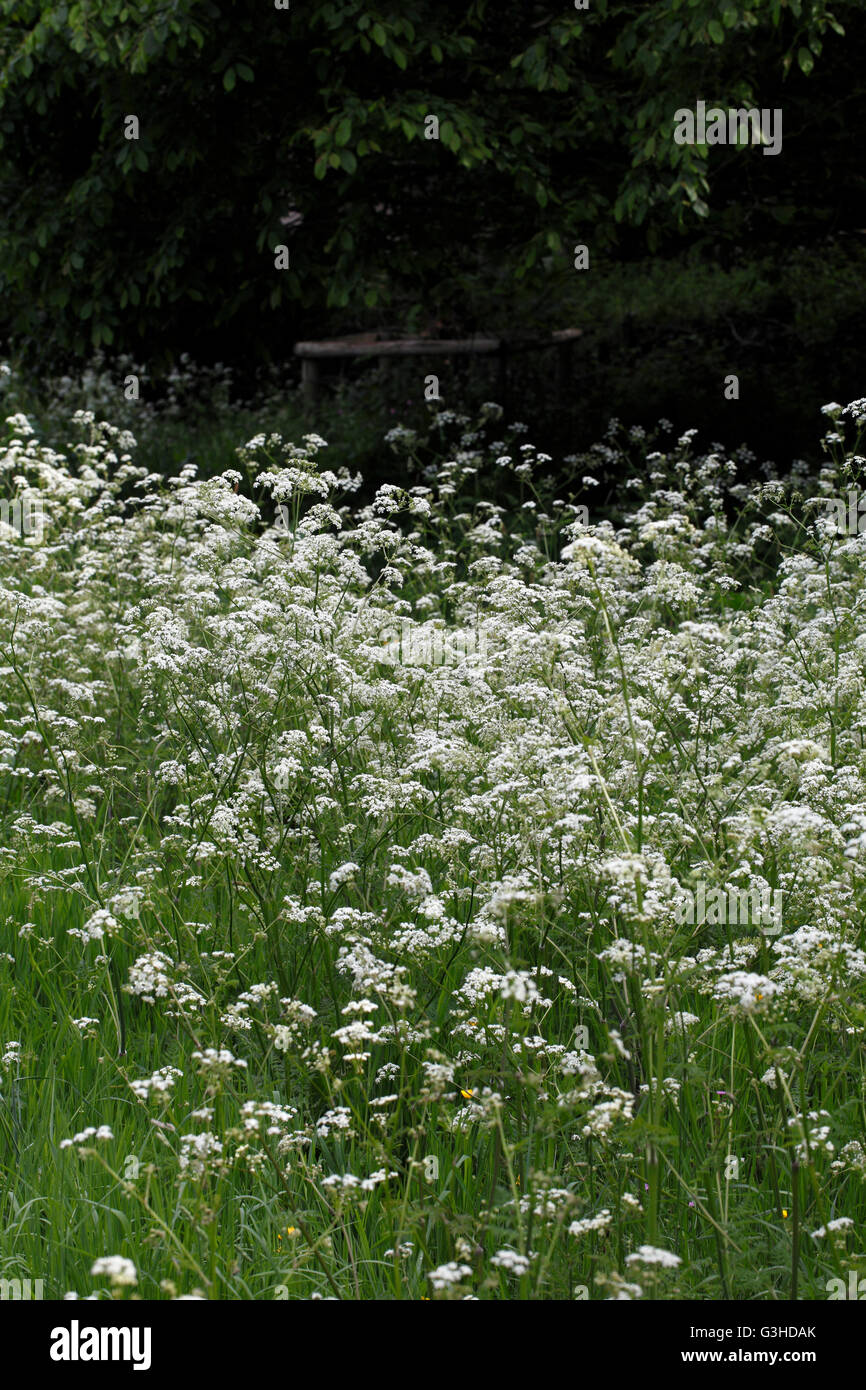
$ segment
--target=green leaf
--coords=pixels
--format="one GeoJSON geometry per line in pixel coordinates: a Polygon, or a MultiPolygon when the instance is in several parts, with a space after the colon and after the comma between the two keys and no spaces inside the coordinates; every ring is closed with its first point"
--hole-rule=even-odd
{"type": "Polygon", "coordinates": [[[236,84],[236,78],[235,69],[230,66],[226,70],[223,76],[223,85],[225,90],[229,92],[233,90],[236,84]]]}
{"type": "Polygon", "coordinates": [[[798,51],[798,64],[803,72],[808,75],[814,69],[814,57],[808,48],[801,46],[798,51]]]}
{"type": "Polygon", "coordinates": [[[717,20],[711,20],[707,27],[708,34],[715,44],[722,44],[725,40],[725,36],[722,24],[717,20]]]}
{"type": "Polygon", "coordinates": [[[340,161],[342,167],[347,173],[351,174],[355,173],[357,166],[357,160],[354,154],[351,150],[345,149],[341,152],[340,161]]]}
{"type": "Polygon", "coordinates": [[[376,22],[371,31],[373,40],[379,47],[383,47],[387,41],[386,33],[381,24],[376,22]]]}
{"type": "Polygon", "coordinates": [[[348,117],[344,117],[339,123],[335,132],[334,141],[337,146],[345,146],[348,142],[351,135],[352,127],[352,120],[348,117]]]}

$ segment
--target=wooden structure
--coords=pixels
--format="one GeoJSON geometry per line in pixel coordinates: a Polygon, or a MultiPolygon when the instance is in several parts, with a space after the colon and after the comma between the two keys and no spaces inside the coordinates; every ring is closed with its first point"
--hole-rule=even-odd
{"type": "Polygon", "coordinates": [[[495,337],[477,336],[465,339],[438,339],[426,336],[391,338],[372,332],[351,335],[338,339],[296,342],[293,353],[302,359],[302,388],[308,400],[316,399],[320,385],[319,366],[323,360],[346,359],[373,356],[381,366],[391,358],[412,356],[425,357],[442,356],[497,355],[499,367],[500,391],[504,399],[507,387],[507,363],[509,355],[516,352],[556,347],[558,351],[557,370],[557,387],[560,398],[571,371],[571,351],[574,341],[583,334],[581,329],[569,328],[553,333],[550,337],[506,340],[495,337]]]}

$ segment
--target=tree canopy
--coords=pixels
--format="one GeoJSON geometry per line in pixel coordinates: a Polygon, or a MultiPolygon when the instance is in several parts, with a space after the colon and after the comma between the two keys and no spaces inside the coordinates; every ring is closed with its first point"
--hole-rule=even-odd
{"type": "Polygon", "coordinates": [[[543,320],[572,292],[576,243],[603,261],[658,253],[688,235],[722,257],[796,229],[801,239],[840,229],[863,184],[856,118],[863,97],[862,0],[592,0],[584,6],[520,0],[398,0],[370,5],[369,0],[101,0],[97,3],[0,0],[0,334],[53,362],[106,345],[159,356],[210,341],[261,354],[282,352],[301,328],[341,321],[496,328],[518,310],[543,320]],[[785,141],[781,156],[674,141],[675,112],[701,100],[728,108],[783,108],[785,141]]]}

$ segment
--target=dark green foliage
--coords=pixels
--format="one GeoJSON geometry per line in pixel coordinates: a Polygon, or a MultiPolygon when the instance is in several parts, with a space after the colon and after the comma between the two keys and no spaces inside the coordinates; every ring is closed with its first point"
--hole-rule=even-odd
{"type": "Polygon", "coordinates": [[[857,48],[865,20],[859,0],[730,0],[592,0],[587,12],[570,5],[406,0],[369,7],[365,0],[295,3],[286,11],[262,0],[192,0],[61,4],[0,0],[0,334],[50,366],[104,345],[144,355],[154,364],[184,348],[201,358],[237,353],[280,357],[296,335],[371,324],[471,329],[550,322],[575,279],[573,245],[582,241],[607,259],[663,253],[689,231],[706,254],[734,258],[791,234],[816,236],[855,216],[844,207],[862,185],[856,119],[864,88],[857,48]],[[785,109],[784,155],[765,159],[759,151],[679,146],[672,139],[674,111],[697,100],[785,109]],[[423,138],[426,115],[439,118],[439,141],[423,138]],[[290,268],[275,269],[274,246],[289,246],[290,268]],[[128,115],[140,119],[138,140],[123,137],[128,115]]]}

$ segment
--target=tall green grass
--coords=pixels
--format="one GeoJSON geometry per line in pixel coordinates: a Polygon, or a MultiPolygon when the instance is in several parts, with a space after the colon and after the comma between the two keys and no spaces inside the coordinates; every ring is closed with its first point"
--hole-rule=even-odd
{"type": "Polygon", "coordinates": [[[736,458],[696,453],[691,438],[610,438],[574,463],[577,490],[563,496],[523,433],[488,406],[479,422],[448,414],[391,440],[424,484],[382,488],[364,505],[340,454],[312,435],[291,446],[267,420],[223,471],[189,466],[163,479],[125,431],[84,415],[71,422],[63,458],[14,416],[2,461],[7,494],[39,493],[45,513],[40,537],[0,536],[2,915],[0,970],[0,1278],[43,1278],[46,1296],[398,1299],[817,1299],[863,1260],[864,1136],[864,545],[821,522],[819,500],[857,482],[862,405],[832,411],[826,468],[809,503],[800,478],[740,488],[736,458]],[[683,920],[682,895],[699,884],[782,893],[783,925],[683,920]],[[594,511],[592,471],[617,465],[628,500],[615,524],[594,511]],[[135,1283],[90,1272],[105,1255],[132,1261],[135,1283]]]}

